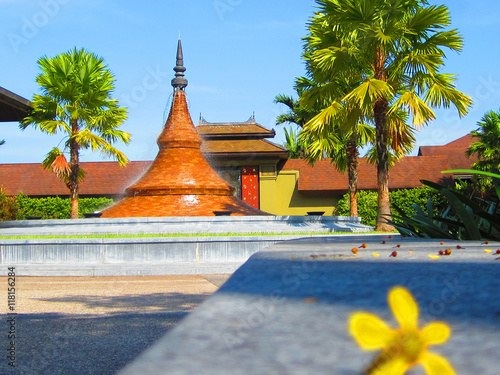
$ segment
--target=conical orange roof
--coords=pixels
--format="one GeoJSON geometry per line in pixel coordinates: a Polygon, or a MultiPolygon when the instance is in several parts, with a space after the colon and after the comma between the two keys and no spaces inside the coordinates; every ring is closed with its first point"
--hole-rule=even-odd
{"type": "Polygon", "coordinates": [[[151,166],[139,180],[125,190],[125,198],[113,206],[103,211],[102,217],[151,217],[174,216],[214,216],[216,211],[230,211],[232,215],[268,215],[248,205],[232,195],[234,188],[221,178],[210,166],[200,151],[202,140],[195,128],[189,113],[184,89],[187,85],[187,81],[183,76],[182,48],[179,40],[177,57],[176,76],[172,81],[174,88],[173,100],[169,116],[163,130],[158,139],[159,152],[151,166]]]}

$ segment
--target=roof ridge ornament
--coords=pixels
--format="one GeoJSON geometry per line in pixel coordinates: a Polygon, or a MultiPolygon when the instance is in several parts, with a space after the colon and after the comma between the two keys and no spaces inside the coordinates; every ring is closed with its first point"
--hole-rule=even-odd
{"type": "Polygon", "coordinates": [[[178,41],[176,60],[176,65],[173,70],[176,72],[175,77],[171,82],[171,83],[175,90],[183,90],[188,85],[188,81],[184,77],[184,73],[186,69],[183,64],[183,56],[181,40],[180,37],[178,41]]]}

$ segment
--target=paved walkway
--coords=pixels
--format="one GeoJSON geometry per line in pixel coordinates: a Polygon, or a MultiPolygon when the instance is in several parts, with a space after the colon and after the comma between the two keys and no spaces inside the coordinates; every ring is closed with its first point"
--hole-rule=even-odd
{"type": "MultiPolygon", "coordinates": [[[[230,275],[180,276],[94,277],[16,277],[16,369],[8,366],[4,355],[0,363],[0,374],[38,375],[49,374],[79,375],[94,374],[114,374],[163,335],[210,295],[227,279],[230,275]]],[[[7,347],[6,303],[2,303],[0,341],[1,347],[7,347]]],[[[0,280],[2,301],[6,301],[7,279],[3,276],[0,280]]]]}

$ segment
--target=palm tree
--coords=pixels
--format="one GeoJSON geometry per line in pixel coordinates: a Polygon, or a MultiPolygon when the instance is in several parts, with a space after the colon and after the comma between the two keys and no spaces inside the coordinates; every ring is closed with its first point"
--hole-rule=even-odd
{"type": "Polygon", "coordinates": [[[361,123],[351,124],[346,118],[336,118],[321,126],[313,127],[314,121],[308,122],[300,135],[304,140],[309,139],[306,156],[311,164],[326,157],[329,157],[337,170],[344,174],[347,170],[348,178],[348,185],[350,204],[350,216],[358,216],[357,197],[357,193],[359,157],[359,148],[373,141],[374,135],[373,128],[366,124],[361,123]]]}
{"type": "Polygon", "coordinates": [[[466,152],[467,156],[471,156],[477,154],[479,160],[472,165],[473,169],[489,172],[500,169],[500,114],[493,111],[490,111],[484,115],[480,122],[478,122],[479,128],[471,132],[471,136],[477,138],[478,140],[472,143],[466,152]]]}
{"type": "MultiPolygon", "coordinates": [[[[313,110],[303,107],[299,101],[290,96],[282,94],[278,94],[274,99],[274,103],[282,104],[288,107],[288,111],[278,116],[276,120],[276,125],[281,125],[286,123],[290,123],[295,124],[301,128],[316,114],[313,110]]],[[[300,98],[303,92],[302,88],[296,88],[296,92],[299,98],[300,98]]]]}
{"type": "Polygon", "coordinates": [[[388,182],[390,129],[388,120],[393,113],[403,111],[412,116],[412,127],[416,129],[429,123],[436,118],[431,108],[455,106],[461,117],[467,113],[473,101],[455,88],[455,75],[441,73],[445,56],[444,48],[460,52],[464,43],[456,29],[444,30],[452,23],[447,6],[431,6],[424,0],[316,0],[319,9],[311,19],[309,26],[310,35],[305,38],[305,55],[312,63],[311,70],[315,81],[321,83],[331,101],[312,122],[329,121],[346,108],[359,108],[361,112],[357,122],[363,118],[372,118],[375,125],[376,135],[375,147],[377,162],[378,206],[377,230],[394,230],[387,222],[391,213],[390,208],[388,182]],[[338,87],[339,76],[347,81],[349,90],[345,95],[338,87]]]}
{"type": "MultiPolygon", "coordinates": [[[[278,116],[276,120],[276,125],[288,124],[294,124],[302,129],[309,119],[313,117],[314,113],[310,110],[304,108],[300,105],[299,101],[290,96],[282,94],[278,94],[274,99],[274,103],[283,104],[288,108],[288,111],[278,116]]],[[[291,127],[288,131],[285,127],[284,129],[286,142],[285,146],[290,152],[289,157],[293,159],[296,158],[305,158],[308,141],[298,137],[298,133],[295,133],[291,127]]],[[[296,92],[300,98],[302,91],[296,88],[296,92]]]]}
{"type": "Polygon", "coordinates": [[[119,107],[118,101],[110,97],[114,87],[114,78],[103,59],[83,49],[75,49],[51,58],[44,56],[37,61],[42,72],[36,78],[42,90],[42,95],[34,95],[32,112],[20,123],[20,128],[24,130],[30,125],[45,133],[53,135],[59,132],[66,133],[67,138],[62,151],[56,147],[49,152],[42,164],[46,168],[56,173],[66,184],[70,191],[71,203],[71,218],[78,218],[79,181],[85,176],[79,165],[80,150],[87,149],[94,151],[100,151],[103,155],[115,157],[121,166],[129,162],[124,154],[112,146],[112,142],[121,141],[127,144],[130,140],[130,134],[117,129],[127,117],[127,109],[119,107]],[[65,151],[69,152],[70,158],[69,163],[64,155],[65,151]]]}
{"type": "Polygon", "coordinates": [[[289,159],[301,159],[306,157],[306,153],[307,145],[299,138],[298,134],[294,132],[292,128],[288,129],[284,127],[285,138],[285,142],[284,146],[289,150],[289,159]]]}

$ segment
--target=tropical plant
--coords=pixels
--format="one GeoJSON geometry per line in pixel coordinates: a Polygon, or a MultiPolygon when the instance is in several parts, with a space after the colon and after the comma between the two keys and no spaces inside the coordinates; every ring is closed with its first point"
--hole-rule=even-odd
{"type": "MultiPolygon", "coordinates": [[[[283,104],[288,108],[288,111],[278,116],[276,120],[276,125],[293,124],[301,128],[314,114],[311,110],[307,110],[300,105],[299,101],[290,96],[279,94],[274,98],[274,103],[283,104]]],[[[301,158],[305,158],[308,141],[307,139],[303,139],[299,137],[297,132],[294,132],[293,128],[288,129],[284,128],[286,142],[284,145],[290,152],[289,157],[293,159],[301,158]]],[[[300,98],[301,92],[302,93],[300,89],[295,90],[300,98]]]]}
{"type": "MultiPolygon", "coordinates": [[[[426,210],[414,205],[417,214],[409,215],[401,208],[397,208],[398,216],[395,215],[392,223],[403,236],[431,238],[440,238],[462,240],[479,240],[483,239],[500,240],[500,218],[497,214],[498,208],[498,200],[494,201],[470,198],[465,194],[439,184],[428,181],[421,181],[426,185],[438,191],[449,203],[447,208],[436,216],[433,203],[429,201],[426,210]]],[[[471,170],[453,170],[442,173],[469,173],[486,175],[493,178],[498,198],[500,201],[500,175],[488,172],[471,170]]]]}
{"type": "Polygon", "coordinates": [[[100,152],[105,156],[115,157],[121,166],[129,162],[124,154],[111,145],[119,140],[127,144],[130,140],[130,134],[117,129],[127,119],[127,109],[119,107],[117,100],[111,98],[115,80],[103,59],[83,49],[75,49],[51,58],[44,56],[37,61],[42,72],[36,78],[42,90],[42,95],[33,95],[33,111],[20,124],[21,130],[32,126],[47,134],[54,135],[60,132],[65,133],[67,138],[61,151],[57,146],[49,152],[42,164],[46,168],[57,174],[66,184],[70,191],[71,203],[71,218],[78,218],[79,183],[84,177],[84,172],[79,166],[80,151],[86,149],[100,152]],[[70,158],[69,163],[63,153],[69,152],[70,158]]]}
{"type": "Polygon", "coordinates": [[[462,50],[463,41],[456,29],[445,30],[451,23],[449,11],[446,6],[429,5],[426,0],[316,0],[319,9],[309,23],[310,34],[306,39],[305,54],[313,65],[312,73],[321,90],[312,93],[310,97],[326,96],[330,101],[311,122],[328,123],[344,111],[350,113],[353,119],[352,123],[363,123],[365,118],[371,118],[376,128],[375,146],[377,162],[378,208],[377,230],[390,230],[390,205],[388,183],[390,130],[388,120],[393,113],[403,111],[412,116],[412,127],[416,129],[431,122],[436,117],[431,108],[455,106],[461,117],[467,113],[473,101],[455,88],[456,76],[439,72],[444,64],[445,48],[458,52],[462,50]]]}
{"type": "MultiPolygon", "coordinates": [[[[472,169],[483,171],[500,171],[500,114],[494,111],[490,111],[484,115],[482,119],[478,122],[479,128],[471,132],[471,136],[477,138],[466,151],[467,156],[477,155],[478,161],[472,164],[472,169]]],[[[476,174],[474,179],[475,185],[484,195],[491,187],[491,177],[476,174]]]]}
{"type": "Polygon", "coordinates": [[[288,129],[284,127],[285,138],[285,142],[284,146],[289,150],[289,159],[297,159],[304,158],[305,156],[307,145],[299,138],[297,133],[294,132],[292,128],[288,129]]]}
{"type": "MultiPolygon", "coordinates": [[[[276,125],[281,125],[286,123],[295,124],[301,128],[313,117],[315,113],[312,110],[304,108],[299,102],[300,101],[295,99],[291,96],[288,96],[283,94],[279,94],[274,98],[274,103],[283,104],[288,108],[288,111],[278,116],[276,120],[276,125]]],[[[296,89],[296,93],[298,94],[299,98],[302,94],[302,89],[296,89]]]]}

